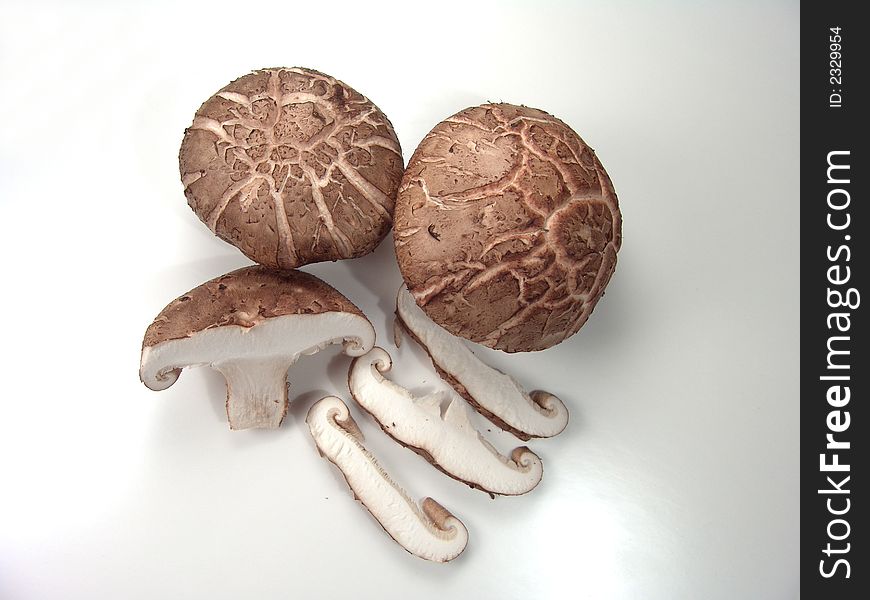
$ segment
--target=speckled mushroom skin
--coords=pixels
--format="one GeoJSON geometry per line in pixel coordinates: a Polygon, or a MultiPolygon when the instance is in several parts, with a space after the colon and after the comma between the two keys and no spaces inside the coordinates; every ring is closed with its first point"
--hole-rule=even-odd
{"type": "Polygon", "coordinates": [[[395,197],[403,171],[401,148],[390,121],[371,101],[340,81],[313,70],[298,68],[276,68],[255,71],[230,83],[201,105],[183,138],[179,159],[181,176],[189,206],[212,231],[258,263],[275,268],[292,268],[315,262],[357,257],[372,251],[390,230],[395,197]]]}
{"type": "Polygon", "coordinates": [[[508,352],[532,351],[551,347],[577,332],[588,318],[614,272],[621,241],[621,215],[612,183],[593,150],[565,123],[541,110],[507,104],[488,104],[463,110],[438,124],[420,143],[404,173],[396,204],[394,231],[397,258],[405,281],[418,304],[436,322],[455,335],[508,352]]]}
{"type": "Polygon", "coordinates": [[[204,283],[174,300],[162,310],[145,332],[143,348],[171,340],[186,338],[202,330],[229,325],[252,327],[268,318],[294,314],[317,314],[327,312],[347,312],[365,317],[357,307],[339,292],[315,276],[299,271],[278,271],[259,266],[251,266],[234,271],[204,283]]]}

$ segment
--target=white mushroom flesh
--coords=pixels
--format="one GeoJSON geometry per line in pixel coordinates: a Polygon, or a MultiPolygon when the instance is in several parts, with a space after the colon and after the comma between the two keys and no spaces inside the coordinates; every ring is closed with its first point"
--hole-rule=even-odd
{"type": "Polygon", "coordinates": [[[406,389],[385,378],[383,374],[391,369],[391,358],[385,350],[375,346],[369,353],[354,359],[349,376],[349,386],[353,398],[376,419],[385,432],[402,444],[417,450],[433,464],[452,477],[491,494],[516,495],[527,493],[540,482],[543,472],[541,460],[526,447],[516,448],[510,458],[502,455],[474,428],[470,421],[466,402],[455,392],[446,390],[416,398],[406,389]],[[442,417],[441,408],[443,402],[449,402],[442,417]]]}
{"type": "Polygon", "coordinates": [[[416,303],[404,284],[398,292],[396,314],[399,321],[426,350],[436,367],[448,375],[448,380],[462,394],[473,406],[497,425],[512,432],[523,440],[532,437],[551,437],[563,431],[568,421],[568,412],[563,403],[554,395],[539,391],[528,394],[515,379],[485,364],[472,353],[462,341],[434,323],[416,303]]]}
{"type": "Polygon", "coordinates": [[[375,333],[367,319],[356,314],[341,312],[327,312],[318,314],[296,314],[272,317],[251,327],[229,325],[202,330],[185,338],[173,339],[143,349],[140,376],[145,385],[153,390],[163,390],[173,385],[183,367],[208,365],[222,373],[227,380],[227,411],[231,429],[242,429],[254,427],[277,428],[287,412],[287,370],[303,355],[313,354],[332,344],[344,343],[344,354],[358,356],[368,351],[374,345],[375,333]]]}
{"type": "Polygon", "coordinates": [[[306,421],[320,453],[340,470],[354,494],[393,539],[409,552],[419,557],[436,562],[445,562],[453,559],[466,548],[469,533],[462,523],[434,500],[426,498],[419,507],[390,477],[361,443],[362,437],[344,402],[330,395],[315,403],[309,411],[306,421]]]}

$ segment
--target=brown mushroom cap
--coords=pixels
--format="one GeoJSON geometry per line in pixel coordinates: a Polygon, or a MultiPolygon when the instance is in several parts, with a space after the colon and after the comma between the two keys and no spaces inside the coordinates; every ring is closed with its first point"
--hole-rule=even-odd
{"type": "Polygon", "coordinates": [[[555,345],[577,332],[588,318],[613,273],[621,240],[621,216],[612,183],[593,150],[565,123],[541,110],[507,104],[487,104],[463,110],[438,124],[421,142],[406,168],[396,203],[394,236],[399,267],[411,293],[430,318],[455,335],[508,352],[540,350],[555,345]]]}
{"type": "Polygon", "coordinates": [[[147,329],[144,337],[143,348],[156,345],[170,340],[186,338],[203,330],[231,325],[251,327],[269,318],[287,315],[318,314],[328,312],[351,313],[365,318],[360,309],[338,291],[317,277],[301,271],[278,271],[259,266],[251,266],[239,269],[206,282],[174,300],[163,309],[147,329]]]}
{"type": "Polygon", "coordinates": [[[214,233],[258,263],[275,268],[292,268],[310,263],[356,257],[372,252],[390,229],[395,197],[403,169],[400,145],[389,120],[371,101],[340,81],[314,70],[299,68],[276,68],[255,71],[230,83],[201,105],[183,138],[179,157],[180,173],[189,205],[214,233]]]}

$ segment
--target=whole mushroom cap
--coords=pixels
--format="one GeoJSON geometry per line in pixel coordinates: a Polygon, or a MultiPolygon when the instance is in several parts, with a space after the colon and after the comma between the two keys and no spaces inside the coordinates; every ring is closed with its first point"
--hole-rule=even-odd
{"type": "Polygon", "coordinates": [[[403,176],[396,203],[394,237],[399,267],[414,299],[430,318],[453,334],[506,352],[533,351],[551,347],[577,332],[587,320],[613,274],[621,241],[621,215],[612,182],[592,149],[564,122],[541,110],[507,104],[487,104],[466,109],[440,122],[423,140],[414,153],[403,176]]]}
{"type": "Polygon", "coordinates": [[[390,230],[395,197],[404,166],[400,146],[390,121],[372,102],[342,82],[317,71],[301,68],[277,68],[254,71],[230,83],[201,105],[183,139],[179,156],[180,172],[189,206],[216,235],[239,248],[249,258],[268,267],[288,269],[315,262],[357,257],[372,251],[390,230]]]}

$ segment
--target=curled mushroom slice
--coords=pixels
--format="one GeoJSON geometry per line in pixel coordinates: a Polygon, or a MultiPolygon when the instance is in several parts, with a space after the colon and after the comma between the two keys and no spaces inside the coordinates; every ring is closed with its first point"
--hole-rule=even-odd
{"type": "Polygon", "coordinates": [[[281,423],[288,409],[287,370],[303,355],[313,354],[331,344],[343,343],[344,354],[358,357],[372,348],[375,338],[374,328],[362,312],[338,291],[312,275],[298,271],[277,272],[263,267],[247,267],[206,282],[175,300],[162,310],[145,332],[139,377],[151,390],[163,390],[174,384],[183,368],[188,366],[209,365],[223,374],[227,382],[227,414],[231,429],[260,428],[277,428],[281,423]]]}
{"type": "Polygon", "coordinates": [[[349,374],[349,388],[354,399],[375,418],[385,432],[401,444],[411,448],[449,476],[491,494],[516,495],[527,493],[541,481],[543,471],[541,459],[526,447],[515,448],[509,458],[502,455],[471,425],[465,401],[451,390],[414,398],[408,390],[385,378],[383,374],[391,369],[391,358],[385,350],[375,346],[367,355],[354,359],[349,374]],[[442,417],[441,406],[444,401],[449,401],[442,417]]]}
{"type": "Polygon", "coordinates": [[[395,541],[411,554],[436,562],[447,562],[461,554],[467,545],[468,533],[463,523],[433,499],[425,498],[419,506],[394,482],[362,444],[362,435],[344,402],[334,396],[327,396],[313,405],[309,411],[306,420],[316,445],[322,456],[338,467],[356,497],[395,541]]]}
{"type": "Polygon", "coordinates": [[[520,439],[527,440],[533,437],[551,437],[561,432],[568,424],[568,411],[559,398],[542,390],[526,393],[516,380],[500,371],[485,364],[472,353],[459,338],[452,335],[432,321],[418,306],[406,287],[402,285],[397,296],[396,322],[416,340],[428,353],[437,372],[447,382],[479,412],[499,427],[512,433],[520,439]]]}

